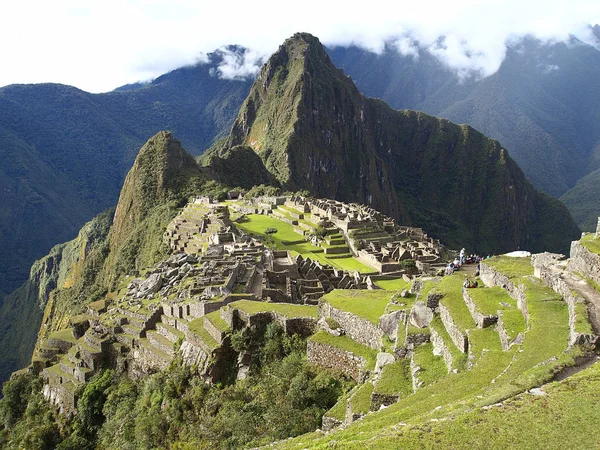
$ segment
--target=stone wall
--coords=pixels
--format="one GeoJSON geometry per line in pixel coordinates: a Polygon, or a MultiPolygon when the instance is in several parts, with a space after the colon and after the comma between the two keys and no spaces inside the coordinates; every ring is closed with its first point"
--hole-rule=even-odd
{"type": "Polygon", "coordinates": [[[321,429],[324,431],[329,431],[339,426],[343,425],[344,422],[338,419],[331,417],[326,414],[325,414],[322,419],[322,424],[321,429]]]}
{"type": "Polygon", "coordinates": [[[431,332],[430,340],[433,345],[433,354],[437,356],[442,356],[446,365],[448,372],[452,371],[452,367],[453,361],[452,354],[443,339],[435,329],[432,326],[430,330],[431,332]]]}
{"type": "Polygon", "coordinates": [[[74,393],[69,390],[62,384],[46,383],[43,387],[43,394],[47,401],[58,407],[60,414],[67,415],[67,416],[76,414],[76,407],[77,399],[74,393]]]}
{"type": "Polygon", "coordinates": [[[485,328],[490,326],[494,324],[498,321],[498,315],[486,315],[480,312],[477,308],[477,306],[474,301],[469,294],[468,289],[463,287],[462,293],[464,301],[472,316],[475,322],[479,328],[485,328]]]}
{"type": "Polygon", "coordinates": [[[600,284],[600,256],[587,250],[579,241],[573,241],[571,245],[570,254],[570,259],[567,266],[567,270],[574,272],[578,272],[594,281],[595,283],[600,284]]]}
{"type": "Polygon", "coordinates": [[[446,307],[441,304],[439,306],[440,317],[444,325],[452,340],[459,350],[466,354],[469,348],[469,344],[467,335],[462,332],[456,325],[450,313],[446,307]]]}
{"type": "Polygon", "coordinates": [[[395,403],[399,400],[400,396],[391,394],[379,394],[374,392],[371,396],[371,400],[370,411],[379,411],[383,405],[386,407],[395,403]]]}
{"type": "Polygon", "coordinates": [[[569,325],[570,329],[569,340],[569,345],[582,345],[594,348],[598,340],[597,336],[578,332],[576,328],[577,318],[577,312],[576,303],[586,303],[584,298],[575,290],[571,286],[567,279],[573,277],[569,272],[565,272],[552,264],[552,261],[542,260],[536,262],[536,274],[543,282],[564,299],[568,306],[569,314],[569,325]]]}
{"type": "Polygon", "coordinates": [[[363,357],[355,355],[351,352],[324,344],[308,340],[307,343],[307,359],[308,363],[314,364],[341,372],[354,379],[357,383],[361,383],[365,381],[369,373],[365,369],[366,360],[363,357]]]}
{"type": "Polygon", "coordinates": [[[337,321],[344,330],[346,334],[352,339],[375,350],[379,350],[382,344],[383,332],[380,328],[366,319],[361,318],[351,313],[343,311],[333,307],[324,301],[319,304],[319,317],[329,317],[337,321]]]}
{"type": "Polygon", "coordinates": [[[527,300],[525,292],[525,286],[523,285],[518,286],[506,276],[482,261],[480,264],[480,277],[486,286],[491,287],[498,286],[506,290],[511,297],[516,300],[518,309],[522,312],[528,324],[529,316],[527,305],[527,300]]]}
{"type": "Polygon", "coordinates": [[[508,351],[513,344],[521,344],[524,338],[524,333],[520,333],[516,336],[510,336],[506,330],[503,320],[501,310],[498,315],[497,329],[500,339],[503,351],[508,351]]]}

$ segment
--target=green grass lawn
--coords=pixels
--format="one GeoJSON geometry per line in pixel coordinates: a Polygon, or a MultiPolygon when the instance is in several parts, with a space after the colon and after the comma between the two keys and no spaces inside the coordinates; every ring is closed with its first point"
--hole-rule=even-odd
{"type": "Polygon", "coordinates": [[[464,301],[462,293],[462,286],[464,282],[465,276],[459,273],[448,276],[445,276],[435,289],[444,296],[439,302],[448,309],[457,327],[463,332],[476,326],[471,314],[464,301]]]}
{"type": "Polygon", "coordinates": [[[531,259],[527,257],[519,257],[497,256],[481,261],[484,263],[494,268],[509,278],[519,277],[529,275],[533,275],[534,271],[533,267],[531,264],[531,259]]]}
{"type": "Polygon", "coordinates": [[[595,234],[591,233],[584,236],[580,241],[581,245],[583,246],[591,252],[600,255],[600,238],[595,238],[595,234]]]}
{"type": "Polygon", "coordinates": [[[374,273],[374,269],[362,263],[353,257],[341,258],[327,258],[324,254],[322,248],[314,246],[305,240],[303,236],[294,231],[294,226],[270,216],[255,214],[246,215],[247,221],[234,224],[238,227],[250,234],[258,235],[264,239],[267,236],[264,231],[268,228],[276,228],[278,232],[272,235],[275,247],[284,250],[288,250],[309,258],[342,270],[354,271],[358,271],[362,273],[374,273]],[[305,241],[304,242],[293,244],[287,244],[283,242],[296,242],[299,241],[305,241]]]}
{"type": "Polygon", "coordinates": [[[467,293],[471,298],[475,304],[478,311],[485,315],[497,315],[497,311],[507,309],[516,308],[516,301],[509,296],[505,290],[499,287],[493,287],[489,288],[485,287],[480,287],[482,288],[467,289],[467,293]],[[511,306],[507,306],[502,305],[502,302],[511,306]]]}
{"type": "Polygon", "coordinates": [[[70,342],[74,344],[77,343],[77,339],[73,336],[73,328],[68,328],[54,332],[48,336],[50,337],[48,338],[53,338],[62,340],[68,342],[70,342]]]}
{"type": "Polygon", "coordinates": [[[365,414],[369,412],[371,401],[371,394],[373,393],[374,387],[371,382],[367,382],[358,388],[355,392],[350,399],[350,403],[352,408],[352,412],[355,413],[365,414]]]}
{"type": "MultiPolygon", "coordinates": [[[[537,280],[523,279],[524,283],[527,287],[527,304],[530,317],[528,330],[520,351],[512,365],[503,376],[504,380],[515,378],[534,366],[555,356],[559,356],[568,347],[569,324],[568,306],[560,296],[537,280]]],[[[546,370],[541,370],[541,377],[546,370]]],[[[552,366],[547,366],[549,372],[552,366]]]]}
{"type": "MultiPolygon", "coordinates": [[[[550,397],[531,398],[527,395],[526,407],[534,402],[541,402],[530,411],[525,409],[520,417],[520,408],[493,408],[485,412],[480,407],[506,400],[534,386],[549,381],[556,370],[565,365],[570,365],[581,352],[578,348],[567,349],[569,329],[567,304],[552,291],[536,280],[525,277],[516,282],[527,285],[527,301],[530,317],[523,344],[503,352],[497,331],[491,328],[475,329],[471,319],[469,324],[471,349],[475,357],[471,370],[448,374],[384,410],[368,416],[346,428],[327,435],[313,433],[278,444],[282,448],[369,448],[480,448],[492,442],[491,448],[596,448],[600,442],[596,434],[588,434],[588,440],[573,444],[571,437],[575,428],[579,439],[590,431],[589,427],[600,430],[600,426],[588,419],[594,415],[600,400],[600,370],[594,369],[594,401],[590,401],[586,392],[576,400],[578,394],[571,386],[564,390],[564,401],[570,401],[568,409],[548,410],[550,397]],[[556,420],[563,424],[562,434],[553,434],[553,440],[531,432],[530,422],[541,430],[553,428],[556,420]],[[505,410],[510,412],[499,423],[495,417],[489,423],[477,421],[489,414],[502,416],[505,410]],[[518,445],[504,438],[505,427],[512,427],[515,438],[518,445]],[[484,430],[480,436],[469,431],[470,424],[484,430]],[[585,408],[589,408],[585,414],[579,414],[578,401],[585,408]],[[432,418],[445,418],[444,422],[430,422],[432,418]],[[408,434],[400,441],[406,430],[415,430],[413,434],[408,434]],[[534,409],[545,418],[542,420],[535,416],[534,409]],[[454,426],[464,418],[466,425],[454,426]],[[400,421],[407,425],[399,426],[400,421]]],[[[446,293],[446,301],[462,300],[462,280],[454,275],[445,278],[437,289],[446,293]]],[[[505,405],[518,405],[519,397],[507,401],[505,405]]],[[[568,385],[571,379],[556,386],[568,385]]]]}
{"type": "Polygon", "coordinates": [[[593,330],[589,318],[589,313],[586,304],[582,302],[576,302],[575,305],[576,320],[574,328],[576,332],[580,333],[589,334],[593,334],[593,330]]]}
{"type": "Polygon", "coordinates": [[[415,348],[413,357],[415,364],[421,367],[421,371],[418,372],[416,376],[426,386],[431,384],[448,374],[447,367],[442,356],[437,356],[433,354],[433,343],[426,343],[428,344],[421,345],[415,348]]]}
{"type": "Polygon", "coordinates": [[[219,345],[216,341],[207,331],[204,327],[204,318],[203,317],[192,320],[189,324],[189,330],[201,338],[206,345],[213,350],[219,347],[219,345]]]}
{"type": "Polygon", "coordinates": [[[206,318],[218,329],[223,332],[227,332],[231,330],[228,324],[221,318],[220,314],[220,310],[218,310],[211,313],[207,314],[206,313],[206,318]]]}
{"type": "MultiPolygon", "coordinates": [[[[583,449],[600,448],[600,426],[597,421],[588,419],[597,415],[597,408],[600,403],[600,366],[596,364],[590,368],[561,383],[553,383],[543,388],[547,395],[540,397],[524,394],[503,403],[502,407],[495,407],[487,409],[476,409],[442,422],[429,422],[425,424],[409,424],[403,427],[386,428],[368,440],[362,440],[359,435],[351,442],[337,443],[346,449],[363,448],[381,449],[386,448],[419,449],[432,448],[463,449],[468,450],[480,448],[499,449],[583,449]]],[[[335,440],[335,433],[331,438],[335,440]]]]}
{"type": "Polygon", "coordinates": [[[343,421],[345,420],[346,413],[347,399],[348,399],[347,394],[343,394],[336,404],[328,411],[327,415],[338,420],[343,421]]]}
{"type": "Polygon", "coordinates": [[[430,328],[436,331],[441,337],[452,356],[452,369],[463,370],[465,369],[467,360],[467,356],[457,348],[447,331],[439,315],[437,315],[430,323],[430,328]]]}
{"type": "Polygon", "coordinates": [[[374,369],[376,359],[377,351],[372,349],[353,340],[347,336],[334,336],[322,330],[321,330],[309,338],[309,340],[342,349],[353,353],[354,355],[361,356],[366,359],[366,364],[365,369],[370,370],[374,369]]]}
{"type": "Polygon", "coordinates": [[[506,310],[502,311],[502,320],[504,328],[509,336],[514,339],[519,333],[526,331],[526,322],[524,317],[521,311],[517,309],[513,309],[511,310],[506,310]]]}
{"type": "Polygon", "coordinates": [[[379,317],[385,313],[386,306],[390,300],[392,293],[388,291],[378,290],[339,290],[337,289],[323,296],[323,301],[340,310],[349,312],[368,320],[377,326],[379,317]]]}
{"type": "Polygon", "coordinates": [[[397,279],[389,280],[379,280],[375,281],[375,284],[385,290],[398,291],[410,288],[410,283],[405,281],[402,277],[397,279]]]}
{"type": "Polygon", "coordinates": [[[412,379],[410,371],[410,359],[401,359],[393,363],[384,366],[380,377],[376,383],[374,392],[377,393],[387,395],[398,395],[402,398],[413,393],[412,383],[412,379]]]}
{"type": "Polygon", "coordinates": [[[299,317],[309,317],[318,318],[318,309],[316,306],[306,305],[299,305],[283,303],[276,303],[246,300],[239,300],[228,305],[230,308],[239,309],[249,314],[253,314],[263,312],[275,312],[288,318],[299,317]]]}

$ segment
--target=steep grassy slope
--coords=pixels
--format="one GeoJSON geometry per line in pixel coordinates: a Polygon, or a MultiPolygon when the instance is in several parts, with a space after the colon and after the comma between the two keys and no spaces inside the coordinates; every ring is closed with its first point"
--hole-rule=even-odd
{"type": "MultiPolygon", "coordinates": [[[[26,366],[31,357],[39,326],[42,321],[44,310],[49,302],[52,306],[49,310],[56,309],[57,305],[62,310],[72,310],[76,307],[72,303],[64,304],[63,297],[56,295],[59,290],[68,290],[91,294],[91,286],[83,286],[93,280],[91,270],[95,262],[102,259],[107,246],[107,238],[114,210],[107,210],[82,227],[76,239],[53,247],[49,254],[34,263],[30,271],[29,279],[18,289],[6,296],[0,311],[0,379],[4,380],[17,368],[26,366]]],[[[43,320],[48,322],[48,313],[43,320]]],[[[43,335],[46,327],[42,327],[43,335]]]]}
{"type": "MultiPolygon", "coordinates": [[[[433,235],[454,246],[465,245],[483,252],[496,252],[520,247],[539,251],[549,240],[542,240],[549,231],[556,238],[547,249],[566,250],[571,239],[578,237],[578,229],[562,205],[537,193],[499,143],[466,126],[462,126],[418,112],[393,110],[381,101],[366,98],[359,93],[352,81],[334,66],[317,39],[309,34],[297,34],[283,44],[262,69],[234,124],[228,140],[207,152],[203,163],[216,170],[213,160],[228,160],[232,148],[249,147],[260,157],[265,167],[284,188],[292,191],[307,189],[317,196],[367,203],[405,223],[421,225],[433,235]]],[[[250,185],[255,182],[223,173],[220,179],[229,184],[250,185]]]]}

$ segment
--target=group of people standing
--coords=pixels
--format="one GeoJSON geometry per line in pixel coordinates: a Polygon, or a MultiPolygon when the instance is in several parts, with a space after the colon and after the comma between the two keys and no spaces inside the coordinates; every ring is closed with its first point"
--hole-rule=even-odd
{"type": "Polygon", "coordinates": [[[480,275],[479,274],[479,262],[483,259],[480,255],[472,254],[466,255],[465,248],[462,248],[459,253],[458,257],[453,260],[446,268],[446,274],[450,275],[454,273],[454,271],[459,270],[462,265],[467,264],[473,264],[478,263],[477,267],[476,276],[480,275]]]}

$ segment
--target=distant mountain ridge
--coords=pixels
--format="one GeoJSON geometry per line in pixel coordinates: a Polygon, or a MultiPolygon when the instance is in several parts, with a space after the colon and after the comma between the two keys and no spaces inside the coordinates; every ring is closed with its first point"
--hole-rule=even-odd
{"type": "Polygon", "coordinates": [[[546,45],[529,38],[508,49],[505,59],[497,72],[483,79],[468,78],[461,80],[448,68],[427,51],[420,50],[417,58],[403,55],[389,44],[382,55],[378,55],[353,47],[348,48],[340,47],[329,51],[335,65],[350,75],[362,93],[368,96],[380,98],[396,109],[416,109],[459,123],[466,123],[490,137],[497,139],[505,146],[535,187],[558,197],[575,185],[580,178],[598,167],[600,162],[595,151],[600,141],[600,98],[600,50],[573,38],[570,42],[546,45]]]}
{"type": "Polygon", "coordinates": [[[579,231],[564,206],[557,201],[534,190],[518,167],[499,144],[466,125],[461,126],[416,111],[395,111],[380,100],[365,98],[343,72],[335,67],[317,38],[300,32],[287,40],[262,68],[234,123],[229,137],[205,153],[204,164],[218,172],[215,161],[221,169],[218,180],[227,184],[250,187],[257,179],[246,180],[230,169],[242,151],[251,160],[250,149],[259,157],[267,171],[288,191],[307,189],[316,196],[369,204],[404,223],[422,226],[451,246],[463,245],[488,254],[516,248],[566,250],[571,240],[578,237],[579,231]]]}
{"type": "Polygon", "coordinates": [[[53,84],[15,85],[0,88],[0,156],[3,161],[0,171],[0,191],[2,206],[0,213],[0,297],[15,288],[26,279],[33,260],[40,257],[56,244],[73,238],[83,223],[116,202],[124,175],[131,165],[137,151],[148,138],[160,130],[169,129],[177,133],[192,153],[197,155],[210,146],[216,136],[227,132],[238,108],[250,87],[251,82],[224,80],[210,74],[222,61],[222,53],[210,54],[208,63],[178,69],[162,76],[147,84],[139,84],[104,94],[91,94],[69,86],[53,84]]]}

